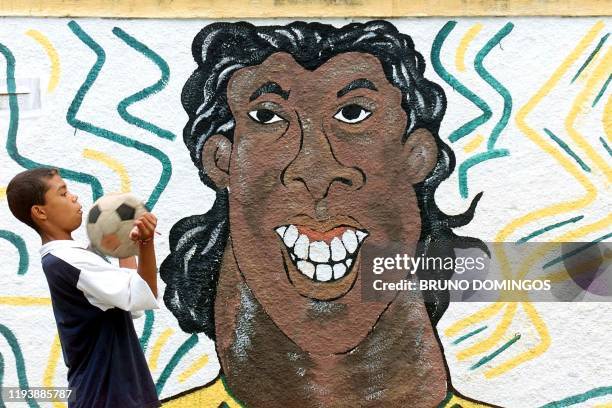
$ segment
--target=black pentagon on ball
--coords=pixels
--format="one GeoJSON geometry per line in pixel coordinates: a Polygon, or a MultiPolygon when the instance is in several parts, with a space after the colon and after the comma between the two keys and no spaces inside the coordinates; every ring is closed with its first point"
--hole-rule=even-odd
{"type": "Polygon", "coordinates": [[[136,210],[136,209],[124,203],[123,202],[116,210],[117,213],[122,221],[130,220],[134,218],[136,210]]]}
{"type": "Polygon", "coordinates": [[[101,214],[101,210],[99,209],[98,205],[96,205],[91,208],[91,209],[88,216],[88,223],[92,224],[96,222],[101,214]]]}

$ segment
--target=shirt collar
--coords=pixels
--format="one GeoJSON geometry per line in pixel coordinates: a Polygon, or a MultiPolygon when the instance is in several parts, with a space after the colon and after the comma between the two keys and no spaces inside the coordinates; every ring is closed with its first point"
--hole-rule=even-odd
{"type": "Polygon", "coordinates": [[[53,240],[41,246],[40,250],[39,250],[41,258],[47,254],[55,250],[62,248],[79,248],[84,249],[88,248],[82,243],[74,240],[53,240]]]}

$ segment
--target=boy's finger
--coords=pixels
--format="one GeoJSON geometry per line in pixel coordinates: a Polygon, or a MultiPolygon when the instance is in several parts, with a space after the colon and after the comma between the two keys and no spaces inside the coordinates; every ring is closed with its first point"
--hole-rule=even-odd
{"type": "Polygon", "coordinates": [[[129,234],[129,238],[134,241],[138,240],[140,235],[139,230],[137,226],[134,226],[130,232],[129,234]]]}
{"type": "Polygon", "coordinates": [[[147,228],[151,233],[155,230],[155,224],[151,221],[146,218],[144,218],[143,217],[142,222],[147,228]]]}
{"type": "Polygon", "coordinates": [[[143,215],[143,219],[145,219],[149,221],[153,224],[154,228],[157,224],[157,219],[154,214],[150,213],[146,213],[143,215]]]}

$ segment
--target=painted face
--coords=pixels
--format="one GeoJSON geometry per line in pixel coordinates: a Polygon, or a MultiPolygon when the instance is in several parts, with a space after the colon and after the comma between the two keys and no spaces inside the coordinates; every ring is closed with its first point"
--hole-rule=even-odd
{"type": "Polygon", "coordinates": [[[46,215],[46,222],[63,231],[71,232],[77,229],[82,224],[82,206],[79,204],[77,196],[69,192],[66,183],[59,175],[55,175],[47,181],[48,189],[45,194],[45,203],[42,207],[46,215]]]}
{"type": "Polygon", "coordinates": [[[305,70],[288,54],[276,53],[259,65],[241,69],[234,74],[228,86],[228,100],[235,122],[234,140],[229,161],[230,233],[234,256],[240,271],[263,308],[284,333],[301,347],[312,353],[339,353],[350,349],[365,337],[385,308],[386,304],[366,303],[361,300],[361,279],[359,268],[365,243],[384,248],[397,243],[414,244],[420,236],[421,221],[413,184],[420,182],[435,164],[436,153],[435,142],[431,133],[422,129],[415,131],[404,144],[407,116],[401,105],[402,92],[389,83],[378,59],[370,54],[348,53],[335,56],[314,71],[305,70]]]}

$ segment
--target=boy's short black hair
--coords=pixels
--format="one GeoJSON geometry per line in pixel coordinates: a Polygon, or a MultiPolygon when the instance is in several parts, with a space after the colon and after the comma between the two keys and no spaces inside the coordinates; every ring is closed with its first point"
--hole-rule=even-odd
{"type": "Polygon", "coordinates": [[[31,213],[32,205],[45,205],[45,194],[49,187],[47,181],[54,176],[58,174],[58,169],[42,167],[24,171],[14,176],[8,185],[6,191],[9,208],[12,213],[17,219],[31,227],[38,232],[39,230],[32,218],[31,213]]]}

